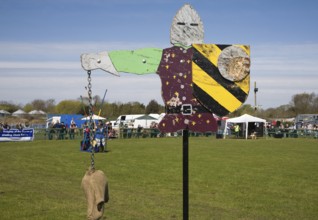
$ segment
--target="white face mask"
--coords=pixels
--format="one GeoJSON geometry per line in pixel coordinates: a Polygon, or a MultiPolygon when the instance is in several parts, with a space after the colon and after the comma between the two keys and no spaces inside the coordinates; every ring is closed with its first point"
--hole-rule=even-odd
{"type": "Polygon", "coordinates": [[[192,44],[198,44],[203,43],[204,34],[203,25],[203,24],[198,14],[190,5],[186,4],[177,12],[177,13],[173,19],[170,31],[170,38],[171,44],[175,45],[176,44],[180,44],[184,46],[189,46],[192,44]]]}

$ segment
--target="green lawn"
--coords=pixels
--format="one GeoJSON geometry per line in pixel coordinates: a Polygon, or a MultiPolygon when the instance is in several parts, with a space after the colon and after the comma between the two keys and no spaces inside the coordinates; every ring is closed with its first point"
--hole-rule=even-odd
{"type": "MultiPolygon", "coordinates": [[[[232,219],[317,219],[318,213],[318,148],[317,139],[292,138],[288,139],[231,140],[214,139],[216,137],[190,137],[189,170],[189,217],[193,220],[232,219]]],[[[66,140],[62,141],[53,140],[51,141],[16,142],[0,142],[0,213],[1,219],[28,219],[77,220],[86,218],[86,201],[80,184],[85,171],[90,164],[90,153],[79,152],[79,141],[66,140]]],[[[110,201],[106,204],[105,219],[114,220],[182,219],[182,137],[177,138],[131,139],[110,140],[108,147],[112,152],[95,154],[96,168],[104,171],[109,179],[110,189],[110,201]]]]}

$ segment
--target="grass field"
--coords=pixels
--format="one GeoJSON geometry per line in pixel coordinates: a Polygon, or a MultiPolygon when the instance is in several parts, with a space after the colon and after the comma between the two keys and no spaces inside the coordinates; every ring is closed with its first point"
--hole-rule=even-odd
{"type": "MultiPolygon", "coordinates": [[[[191,137],[189,144],[189,217],[193,220],[228,219],[318,219],[318,150],[317,139],[301,139],[223,140],[210,137],[191,137]]],[[[12,142],[0,143],[0,215],[2,220],[20,219],[77,220],[86,218],[86,201],[80,185],[82,177],[90,163],[90,154],[79,151],[79,142],[67,140],[62,141],[12,142]]],[[[112,152],[95,154],[96,168],[104,171],[109,179],[110,189],[110,201],[106,204],[105,219],[114,220],[182,219],[182,137],[177,138],[139,139],[122,139],[109,141],[108,147],[112,152]]]]}

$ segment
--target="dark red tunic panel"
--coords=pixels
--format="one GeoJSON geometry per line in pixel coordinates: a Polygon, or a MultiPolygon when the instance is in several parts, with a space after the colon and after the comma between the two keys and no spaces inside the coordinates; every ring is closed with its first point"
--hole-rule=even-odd
{"type": "Polygon", "coordinates": [[[162,84],[162,95],[166,108],[166,115],[159,124],[159,128],[161,132],[174,132],[185,129],[188,127],[190,131],[198,132],[217,131],[217,126],[216,119],[214,118],[212,113],[208,111],[205,107],[201,105],[193,95],[192,70],[192,66],[193,48],[186,49],[175,46],[163,50],[161,61],[158,68],[157,73],[160,77],[162,84]]]}

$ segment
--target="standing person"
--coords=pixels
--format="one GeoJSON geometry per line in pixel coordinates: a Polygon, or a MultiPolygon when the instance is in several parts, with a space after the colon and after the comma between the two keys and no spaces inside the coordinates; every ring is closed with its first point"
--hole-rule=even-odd
{"type": "Polygon", "coordinates": [[[138,138],[142,135],[141,134],[142,129],[143,129],[141,125],[138,125],[137,130],[137,136],[138,138]]]}
{"type": "Polygon", "coordinates": [[[227,124],[225,128],[226,134],[226,135],[231,136],[231,131],[232,127],[231,124],[227,124]]]}
{"type": "Polygon", "coordinates": [[[61,122],[59,129],[59,138],[57,139],[64,140],[66,132],[66,127],[64,123],[65,122],[61,122]]]}
{"type": "Polygon", "coordinates": [[[109,137],[109,123],[105,123],[104,127],[105,131],[104,130],[105,137],[104,152],[108,152],[107,145],[107,144],[109,137]]]}
{"type": "Polygon", "coordinates": [[[237,123],[234,127],[235,135],[236,133],[236,138],[238,138],[239,137],[240,127],[237,123]]]}
{"type": "Polygon", "coordinates": [[[81,143],[81,150],[86,151],[89,149],[90,145],[90,129],[87,123],[88,122],[85,122],[83,132],[83,139],[81,143]]]}
{"type": "Polygon", "coordinates": [[[106,137],[105,132],[106,134],[105,130],[106,130],[104,127],[102,122],[100,120],[99,122],[95,132],[95,137],[96,147],[98,148],[99,152],[104,152],[105,142],[105,135],[106,137]]]}
{"type": "Polygon", "coordinates": [[[75,130],[77,127],[75,122],[73,121],[72,121],[70,126],[69,137],[71,140],[75,138],[75,130]]]}

